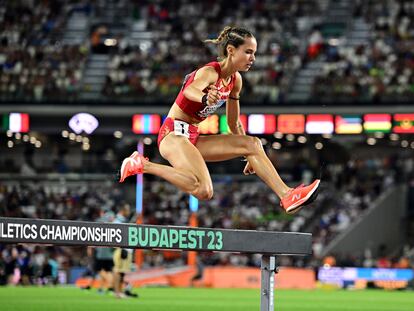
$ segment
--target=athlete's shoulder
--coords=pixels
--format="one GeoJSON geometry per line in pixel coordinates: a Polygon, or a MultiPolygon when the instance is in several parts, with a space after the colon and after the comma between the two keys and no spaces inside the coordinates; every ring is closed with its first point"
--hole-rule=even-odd
{"type": "Polygon", "coordinates": [[[242,83],[242,77],[241,75],[237,70],[235,74],[234,73],[235,77],[234,82],[234,86],[239,87],[241,87],[242,83]]]}
{"type": "Polygon", "coordinates": [[[235,75],[235,81],[242,81],[242,77],[240,73],[237,71],[236,72],[234,75],[235,75]]]}
{"type": "Polygon", "coordinates": [[[215,68],[213,69],[219,73],[221,72],[221,67],[219,63],[220,62],[214,61],[212,61],[204,65],[204,67],[208,67],[215,68]]]}
{"type": "Polygon", "coordinates": [[[197,70],[197,72],[195,76],[195,79],[202,78],[202,79],[206,79],[213,82],[217,80],[219,76],[218,72],[216,71],[214,67],[204,65],[206,66],[204,66],[197,70]]]}

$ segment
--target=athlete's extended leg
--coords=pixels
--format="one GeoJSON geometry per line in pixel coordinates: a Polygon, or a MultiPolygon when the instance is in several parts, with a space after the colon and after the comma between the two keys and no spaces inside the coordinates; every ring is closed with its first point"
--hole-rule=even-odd
{"type": "Polygon", "coordinates": [[[263,149],[261,142],[258,138],[246,135],[213,135],[209,136],[200,136],[196,146],[205,160],[208,162],[223,161],[239,157],[246,156],[249,162],[258,176],[280,197],[283,197],[290,189],[282,180],[263,149]]]}
{"type": "Polygon", "coordinates": [[[292,189],[283,182],[273,165],[267,156],[262,146],[261,142],[258,138],[246,135],[214,135],[210,136],[203,136],[199,137],[196,146],[205,160],[210,162],[227,160],[245,155],[256,173],[280,198],[283,206],[288,213],[293,213],[299,210],[300,207],[307,204],[314,199],[314,194],[318,187],[320,181],[317,180],[309,186],[305,187],[301,186],[297,188],[292,189]]]}
{"type": "MultiPolygon", "coordinates": [[[[145,173],[158,176],[168,181],[176,186],[183,191],[192,194],[202,200],[210,199],[213,194],[213,189],[211,179],[207,167],[203,158],[195,146],[190,143],[188,139],[182,136],[177,136],[171,133],[162,140],[160,147],[160,152],[163,157],[170,162],[171,166],[159,164],[144,160],[142,156],[138,158],[133,155],[122,162],[124,167],[125,161],[135,162],[133,158],[139,159],[139,164],[142,168],[138,173],[145,173]]],[[[121,174],[121,182],[125,178],[121,174]]],[[[124,171],[122,166],[121,171],[124,171]]]]}

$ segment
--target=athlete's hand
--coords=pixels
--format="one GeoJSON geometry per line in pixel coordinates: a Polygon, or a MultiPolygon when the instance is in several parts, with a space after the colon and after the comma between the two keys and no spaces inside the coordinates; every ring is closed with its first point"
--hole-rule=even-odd
{"type": "Polygon", "coordinates": [[[215,85],[210,85],[208,89],[207,98],[207,105],[209,106],[214,105],[217,103],[221,96],[221,93],[220,93],[215,85]]]}
{"type": "Polygon", "coordinates": [[[247,161],[246,165],[243,171],[244,175],[248,175],[255,174],[255,172],[253,168],[249,162],[247,161]]]}

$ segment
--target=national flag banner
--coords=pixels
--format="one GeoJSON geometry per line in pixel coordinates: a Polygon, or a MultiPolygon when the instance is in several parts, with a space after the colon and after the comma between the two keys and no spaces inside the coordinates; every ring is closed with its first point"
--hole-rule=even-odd
{"type": "Polygon", "coordinates": [[[305,129],[305,116],[302,114],[281,114],[278,116],[277,123],[277,131],[284,134],[300,134],[304,133],[305,129]]]}
{"type": "Polygon", "coordinates": [[[199,129],[199,133],[202,134],[217,134],[219,130],[219,116],[214,114],[209,116],[206,119],[200,123],[198,127],[199,129]]]}
{"type": "Polygon", "coordinates": [[[362,120],[361,116],[355,115],[337,115],[335,118],[335,132],[338,134],[358,134],[362,133],[363,130],[362,125],[362,120]]]}
{"type": "Polygon", "coordinates": [[[25,133],[29,132],[30,129],[29,124],[29,114],[25,113],[9,113],[11,114],[5,116],[4,118],[4,122],[3,126],[5,130],[8,130],[14,133],[25,133]]]}
{"type": "Polygon", "coordinates": [[[311,134],[332,134],[334,130],[334,127],[333,116],[329,114],[311,114],[307,116],[306,123],[306,133],[311,134]]]}
{"type": "Polygon", "coordinates": [[[273,134],[276,130],[276,116],[271,114],[251,114],[248,118],[248,133],[253,134],[273,134]]]}
{"type": "Polygon", "coordinates": [[[155,114],[134,114],[132,120],[132,129],[133,133],[138,134],[157,134],[159,131],[161,123],[161,119],[159,115],[155,114]]]}
{"type": "Polygon", "coordinates": [[[395,114],[394,117],[394,121],[393,132],[396,133],[414,133],[414,114],[395,114]]]}
{"type": "Polygon", "coordinates": [[[364,121],[363,128],[364,126],[364,131],[369,133],[376,132],[381,132],[386,133],[390,132],[392,127],[391,116],[390,114],[365,114],[364,117],[364,121]]]}
{"type": "MultiPolygon", "coordinates": [[[[230,132],[227,121],[227,117],[226,115],[222,115],[221,114],[219,124],[220,122],[220,133],[223,134],[229,134],[230,132]]],[[[242,125],[244,130],[248,129],[247,128],[247,116],[242,114],[242,115],[239,116],[239,121],[240,121],[242,125]]]]}

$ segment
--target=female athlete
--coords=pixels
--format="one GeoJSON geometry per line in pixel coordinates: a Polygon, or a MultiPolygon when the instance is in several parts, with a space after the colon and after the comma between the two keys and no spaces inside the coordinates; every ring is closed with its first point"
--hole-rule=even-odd
{"type": "Polygon", "coordinates": [[[296,212],[302,207],[312,202],[316,197],[320,179],[307,186],[301,185],[295,188],[288,187],[282,180],[263,149],[260,139],[246,135],[239,118],[240,109],[239,104],[239,95],[242,88],[242,79],[240,73],[248,71],[254,63],[257,46],[256,39],[250,31],[242,28],[226,26],[215,40],[205,40],[219,47],[220,61],[213,61],[187,75],[184,81],[183,86],[169,112],[159,132],[158,143],[160,153],[172,166],[153,163],[137,152],[123,160],[120,172],[120,183],[128,176],[145,173],[156,175],[170,182],[183,191],[193,195],[201,200],[210,200],[213,195],[213,187],[211,178],[205,162],[222,161],[244,156],[247,160],[244,170],[245,175],[256,173],[280,198],[281,205],[287,213],[291,214],[296,212]],[[227,122],[232,135],[221,135],[199,136],[198,131],[198,124],[226,103],[227,122]]]}

